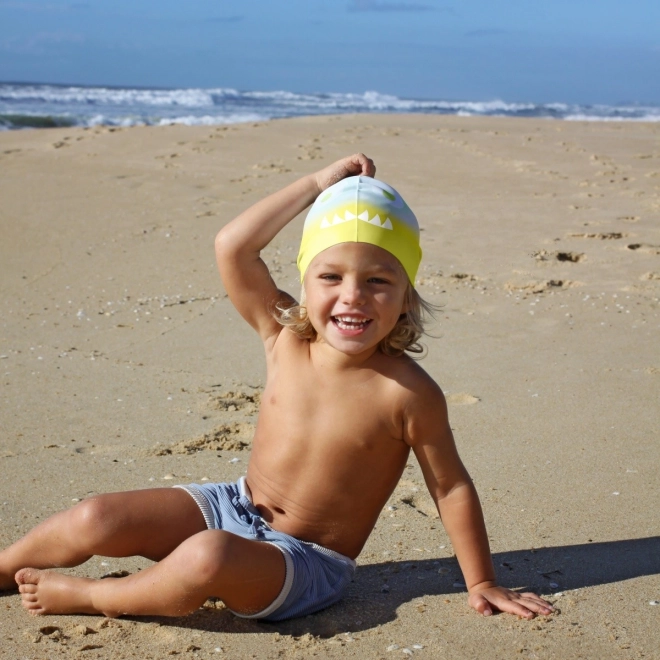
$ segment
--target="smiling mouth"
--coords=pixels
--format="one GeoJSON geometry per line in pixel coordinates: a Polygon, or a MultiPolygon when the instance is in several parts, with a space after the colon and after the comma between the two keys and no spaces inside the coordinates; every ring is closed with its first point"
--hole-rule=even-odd
{"type": "Polygon", "coordinates": [[[367,327],[371,323],[371,319],[367,319],[349,316],[333,316],[332,321],[340,330],[351,331],[361,330],[367,327]]]}

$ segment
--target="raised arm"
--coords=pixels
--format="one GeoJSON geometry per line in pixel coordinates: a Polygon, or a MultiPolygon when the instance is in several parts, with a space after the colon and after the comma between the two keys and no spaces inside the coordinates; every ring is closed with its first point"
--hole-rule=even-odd
{"type": "Polygon", "coordinates": [[[273,308],[280,302],[291,300],[290,296],[277,288],[260,254],[282,228],[313,202],[320,193],[331,185],[348,176],[360,175],[373,176],[376,169],[372,161],[361,153],[338,161],[315,173],[303,177],[281,190],[258,202],[229,223],[218,233],[215,243],[216,256],[221,277],[226,290],[233,304],[241,315],[259,334],[264,342],[277,335],[282,328],[272,316],[273,308]]]}
{"type": "Polygon", "coordinates": [[[437,505],[443,524],[451,540],[469,592],[469,604],[480,613],[487,616],[495,609],[532,619],[536,614],[550,614],[553,607],[534,593],[517,593],[497,585],[482,511],[476,490],[457,452],[449,424],[445,399],[439,388],[433,384],[426,392],[415,398],[409,407],[406,426],[408,439],[419,462],[428,488],[437,505]]]}

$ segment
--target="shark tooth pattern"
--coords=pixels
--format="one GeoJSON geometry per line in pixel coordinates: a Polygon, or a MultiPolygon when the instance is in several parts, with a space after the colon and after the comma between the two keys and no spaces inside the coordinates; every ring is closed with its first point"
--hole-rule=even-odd
{"type": "Polygon", "coordinates": [[[385,221],[381,221],[379,214],[376,214],[370,219],[368,210],[364,211],[357,216],[348,210],[345,210],[343,218],[336,214],[335,214],[331,223],[325,215],[320,224],[320,228],[324,229],[357,219],[387,230],[393,230],[393,224],[388,216],[385,221]]]}
{"type": "Polygon", "coordinates": [[[391,221],[388,216],[384,222],[381,221],[380,217],[377,213],[373,218],[369,219],[367,210],[358,216],[362,220],[366,221],[370,224],[377,226],[384,229],[393,230],[393,226],[391,221]]]}
{"type": "Polygon", "coordinates": [[[325,215],[320,224],[320,228],[327,228],[348,222],[355,219],[357,217],[348,210],[344,212],[344,218],[342,218],[337,214],[335,214],[331,223],[325,215]]]}
{"type": "Polygon", "coordinates": [[[421,249],[419,243],[419,226],[414,214],[398,193],[384,182],[365,176],[346,177],[332,186],[316,199],[306,218],[297,262],[302,280],[309,264],[316,255],[331,246],[347,242],[369,243],[388,251],[401,262],[410,281],[414,282],[421,257],[421,249]]]}

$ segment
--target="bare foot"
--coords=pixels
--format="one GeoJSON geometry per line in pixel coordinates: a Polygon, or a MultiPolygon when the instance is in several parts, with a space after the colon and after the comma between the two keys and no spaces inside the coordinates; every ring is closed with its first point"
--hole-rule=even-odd
{"type": "Polygon", "coordinates": [[[67,576],[54,572],[30,568],[25,568],[18,571],[15,576],[22,599],[22,605],[32,615],[85,613],[96,614],[101,613],[92,606],[91,589],[96,581],[91,579],[67,576]]]}

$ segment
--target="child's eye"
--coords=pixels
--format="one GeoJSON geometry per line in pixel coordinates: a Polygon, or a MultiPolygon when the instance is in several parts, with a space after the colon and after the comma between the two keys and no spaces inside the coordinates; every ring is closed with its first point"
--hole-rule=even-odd
{"type": "Polygon", "coordinates": [[[321,274],[320,278],[327,281],[338,281],[341,279],[339,275],[335,274],[321,274]]]}
{"type": "Polygon", "coordinates": [[[389,281],[386,279],[378,277],[373,277],[368,280],[370,283],[379,284],[389,284],[389,281]]]}

